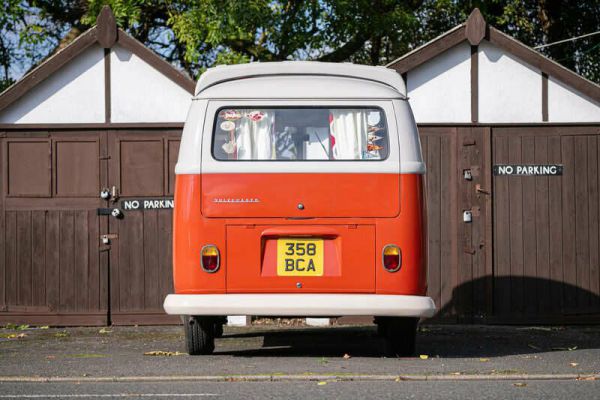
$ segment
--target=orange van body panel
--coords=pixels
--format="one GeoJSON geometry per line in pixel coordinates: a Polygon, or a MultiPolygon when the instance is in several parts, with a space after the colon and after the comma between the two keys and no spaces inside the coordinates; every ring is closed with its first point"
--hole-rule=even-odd
{"type": "Polygon", "coordinates": [[[239,174],[202,174],[202,214],[207,217],[255,217],[259,218],[270,217],[288,218],[325,217],[396,217],[399,211],[399,174],[365,174],[355,173],[351,174],[309,173],[241,173],[239,174]],[[238,199],[260,199],[258,203],[217,203],[213,200],[229,198],[238,199]],[[301,210],[297,208],[299,201],[305,207],[301,210]]]}
{"type": "Polygon", "coordinates": [[[253,293],[361,293],[425,295],[427,290],[425,224],[424,217],[423,174],[292,174],[296,187],[312,188],[317,180],[320,186],[320,190],[310,191],[303,211],[296,209],[297,191],[293,196],[281,189],[285,182],[279,178],[290,174],[182,174],[176,176],[174,219],[174,240],[173,265],[175,294],[253,293]],[[323,238],[325,243],[325,264],[324,275],[320,277],[276,277],[273,254],[277,238],[308,235],[323,238]],[[220,252],[220,269],[214,273],[206,273],[200,267],[200,249],[207,244],[217,245],[220,252]],[[388,273],[382,266],[382,248],[388,244],[398,244],[402,253],[402,267],[398,272],[388,273]],[[217,180],[226,182],[231,189],[226,193],[202,193],[202,186],[217,180]],[[347,202],[356,206],[331,202],[332,188],[337,186],[342,181],[347,202]],[[226,198],[260,198],[260,203],[212,203],[215,197],[226,198]],[[264,199],[277,200],[276,206],[269,204],[270,217],[260,217],[268,211],[253,211],[264,199]],[[397,188],[395,193],[380,193],[387,185],[397,188]],[[364,183],[377,182],[372,191],[366,190],[364,183]],[[383,211],[368,214],[369,207],[381,207],[383,211]],[[259,181],[257,175],[262,178],[260,189],[254,187],[259,181]],[[345,214],[348,210],[359,213],[353,216],[345,214]],[[337,213],[335,205],[346,211],[337,213]],[[237,209],[238,213],[229,211],[227,207],[237,209]],[[369,215],[387,215],[391,217],[374,217],[369,215]],[[300,280],[303,288],[295,287],[300,280]],[[263,184],[267,176],[269,185],[263,184]]]}

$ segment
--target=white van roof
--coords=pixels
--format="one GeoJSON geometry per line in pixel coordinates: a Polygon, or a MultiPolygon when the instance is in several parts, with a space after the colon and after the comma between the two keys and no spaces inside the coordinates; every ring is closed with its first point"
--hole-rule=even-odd
{"type": "MultiPolygon", "coordinates": [[[[209,69],[200,77],[195,90],[195,97],[210,97],[206,91],[214,86],[229,82],[236,81],[238,96],[245,91],[238,85],[249,83],[247,78],[262,78],[258,83],[262,86],[269,81],[273,83],[277,82],[281,83],[281,78],[296,77],[312,77],[322,87],[322,91],[330,96],[332,87],[328,85],[323,86],[323,79],[329,79],[331,84],[336,79],[342,81],[353,79],[361,80],[363,84],[375,83],[379,86],[384,85],[386,97],[406,98],[406,86],[400,75],[395,71],[385,67],[360,65],[348,63],[333,63],[302,61],[285,61],[281,62],[265,62],[213,67],[209,69]]],[[[316,97],[322,97],[313,91],[312,94],[316,97]]]]}

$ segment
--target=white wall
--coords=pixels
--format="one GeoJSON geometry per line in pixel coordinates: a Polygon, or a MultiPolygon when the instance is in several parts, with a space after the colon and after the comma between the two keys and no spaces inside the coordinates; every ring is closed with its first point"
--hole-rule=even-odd
{"type": "Polygon", "coordinates": [[[549,122],[600,122],[600,103],[596,102],[579,92],[550,77],[548,83],[548,118],[549,122]]]}
{"type": "Polygon", "coordinates": [[[470,87],[470,47],[468,43],[464,42],[450,49],[412,70],[407,73],[407,87],[409,99],[417,123],[433,122],[471,122],[470,87]]]}
{"type": "Polygon", "coordinates": [[[103,61],[104,53],[101,47],[93,45],[27,93],[0,113],[0,123],[89,123],[104,122],[104,65],[103,61]]]}
{"type": "Polygon", "coordinates": [[[522,61],[484,40],[479,47],[479,122],[542,122],[541,72],[522,61]]]}
{"type": "Polygon", "coordinates": [[[184,122],[191,102],[191,94],[138,57],[122,47],[116,45],[111,50],[111,122],[184,122]]]}

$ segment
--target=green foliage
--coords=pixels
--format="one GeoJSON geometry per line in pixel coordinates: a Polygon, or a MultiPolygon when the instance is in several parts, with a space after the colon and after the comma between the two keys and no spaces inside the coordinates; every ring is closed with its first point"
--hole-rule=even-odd
{"type": "MultiPolygon", "coordinates": [[[[600,1],[533,0],[315,0],[12,0],[2,0],[4,13],[0,13],[0,55],[0,88],[19,75],[11,71],[17,64],[34,64],[55,49],[61,47],[95,23],[97,14],[105,4],[110,5],[120,26],[172,63],[184,69],[195,77],[209,66],[254,61],[300,60],[347,61],[378,65],[385,64],[465,21],[474,7],[479,7],[488,23],[531,46],[539,45],[600,30],[600,1]]],[[[600,82],[600,36],[588,38],[542,49],[545,54],[590,79],[600,82]]]]}

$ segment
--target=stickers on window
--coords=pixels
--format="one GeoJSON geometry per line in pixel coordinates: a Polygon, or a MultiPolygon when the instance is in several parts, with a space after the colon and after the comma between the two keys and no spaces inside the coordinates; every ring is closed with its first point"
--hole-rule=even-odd
{"type": "Polygon", "coordinates": [[[228,131],[233,131],[235,128],[235,123],[231,121],[227,120],[225,121],[223,121],[220,125],[221,130],[228,131]]]}
{"type": "Polygon", "coordinates": [[[227,154],[234,154],[236,149],[236,143],[233,141],[229,141],[222,145],[222,147],[223,151],[227,154]]]}
{"type": "Polygon", "coordinates": [[[258,111],[253,111],[246,114],[246,117],[252,121],[254,122],[258,122],[262,120],[265,116],[265,113],[257,110],[258,111]]]}
{"type": "Polygon", "coordinates": [[[239,119],[243,116],[242,115],[238,110],[230,109],[229,110],[225,110],[220,113],[219,117],[227,121],[234,121],[239,119]]]}

